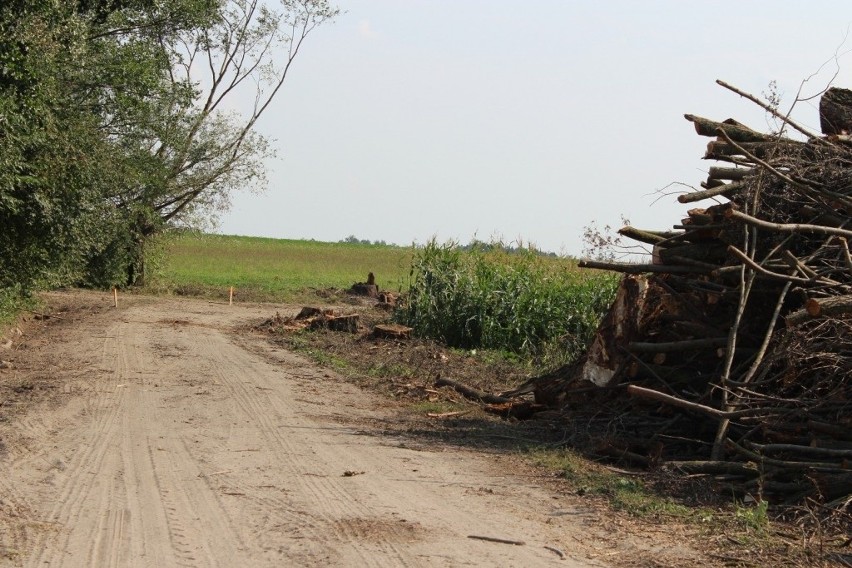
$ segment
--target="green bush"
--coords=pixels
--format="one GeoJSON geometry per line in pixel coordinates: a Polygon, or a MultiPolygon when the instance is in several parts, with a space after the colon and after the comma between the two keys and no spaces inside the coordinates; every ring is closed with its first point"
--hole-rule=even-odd
{"type": "Polygon", "coordinates": [[[19,286],[12,286],[10,287],[0,287],[0,335],[2,337],[3,325],[11,323],[19,313],[22,310],[36,306],[37,300],[19,286]]]}
{"type": "Polygon", "coordinates": [[[519,354],[536,363],[563,363],[574,359],[586,346],[614,296],[618,278],[608,275],[578,270],[571,260],[547,258],[532,250],[508,250],[500,246],[475,247],[466,251],[454,243],[439,245],[433,240],[415,253],[412,263],[407,301],[395,314],[398,320],[414,328],[418,335],[437,339],[452,347],[497,349],[519,354]]]}

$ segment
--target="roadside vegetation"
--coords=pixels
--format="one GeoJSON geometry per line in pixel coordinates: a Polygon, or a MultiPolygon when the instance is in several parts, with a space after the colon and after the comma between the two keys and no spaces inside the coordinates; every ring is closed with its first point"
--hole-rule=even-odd
{"type": "Polygon", "coordinates": [[[232,190],[263,189],[265,181],[263,163],[275,150],[254,127],[283,84],[303,43],[316,27],[333,18],[338,11],[325,0],[264,1],[260,0],[84,0],[68,2],[41,0],[3,0],[0,9],[0,317],[5,319],[35,291],[63,286],[109,287],[141,284],[145,275],[144,259],[150,238],[172,227],[202,227],[229,205],[232,190]],[[237,107],[230,100],[239,96],[254,103],[237,107]]]}
{"type": "Polygon", "coordinates": [[[146,290],[150,292],[220,298],[227,297],[231,286],[235,287],[235,298],[240,301],[285,302],[311,299],[316,302],[316,290],[347,289],[354,283],[366,280],[369,272],[373,272],[381,289],[398,291],[403,287],[409,270],[413,248],[388,245],[341,242],[337,243],[204,234],[196,232],[180,232],[164,235],[155,242],[154,252],[149,257],[149,276],[146,290]]]}
{"type": "Polygon", "coordinates": [[[419,336],[436,339],[451,347],[495,349],[515,354],[523,361],[542,366],[552,366],[569,362],[578,356],[589,342],[601,318],[613,300],[618,278],[610,274],[579,270],[573,260],[545,256],[532,249],[505,247],[493,244],[463,247],[455,243],[439,244],[433,240],[413,255],[406,301],[396,315],[397,320],[412,327],[419,336]]]}

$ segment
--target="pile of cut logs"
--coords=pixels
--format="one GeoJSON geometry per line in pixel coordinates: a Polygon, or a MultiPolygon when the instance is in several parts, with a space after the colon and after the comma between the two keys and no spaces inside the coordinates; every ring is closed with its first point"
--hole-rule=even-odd
{"type": "Polygon", "coordinates": [[[816,499],[823,505],[852,512],[852,271],[849,243],[852,230],[852,91],[833,88],[823,94],[820,105],[822,135],[810,131],[762,100],[720,81],[720,85],[760,105],[783,125],[780,133],[763,134],[731,119],[720,122],[686,114],[698,134],[711,137],[704,159],[723,163],[711,169],[700,190],[678,196],[681,203],[708,201],[709,205],[692,209],[672,230],[656,231],[625,227],[619,233],[653,248],[652,260],[647,264],[584,261],[580,266],[626,272],[616,300],[585,357],[568,372],[543,377],[534,386],[538,402],[581,410],[597,397],[595,421],[605,422],[607,434],[598,438],[603,453],[630,461],[717,476],[739,492],[773,496],[774,502],[816,499]],[[795,130],[800,141],[784,135],[795,130]]]}

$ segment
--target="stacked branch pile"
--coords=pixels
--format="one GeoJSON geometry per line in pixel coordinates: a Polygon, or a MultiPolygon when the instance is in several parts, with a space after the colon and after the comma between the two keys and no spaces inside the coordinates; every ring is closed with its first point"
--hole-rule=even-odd
{"type": "Polygon", "coordinates": [[[730,119],[721,123],[687,114],[699,135],[712,137],[703,159],[716,161],[701,189],[679,196],[679,202],[699,204],[669,230],[658,231],[624,227],[621,234],[653,248],[653,261],[642,265],[586,261],[582,266],[627,272],[615,302],[586,357],[567,380],[538,382],[537,397],[569,407],[588,407],[589,397],[600,397],[598,420],[607,420],[609,434],[601,448],[607,453],[636,461],[720,476],[738,490],[779,496],[793,502],[808,496],[839,508],[849,508],[852,491],[852,345],[852,163],[852,91],[829,89],[821,101],[822,134],[812,133],[754,97],[721,82],[723,86],[756,102],[783,122],[784,129],[803,133],[800,141],[781,134],[763,134],[730,119]]]}

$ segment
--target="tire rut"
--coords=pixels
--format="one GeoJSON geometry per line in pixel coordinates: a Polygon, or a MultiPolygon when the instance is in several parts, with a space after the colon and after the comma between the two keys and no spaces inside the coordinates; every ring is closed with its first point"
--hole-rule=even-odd
{"type": "MultiPolygon", "coordinates": [[[[496,471],[488,460],[463,451],[415,451],[391,436],[372,436],[371,419],[386,416],[378,401],[293,354],[249,345],[247,339],[234,337],[231,326],[265,313],[268,308],[249,309],[182,300],[153,300],[90,316],[78,345],[63,347],[78,365],[62,377],[76,381],[60,409],[21,421],[18,434],[27,441],[0,462],[0,489],[5,507],[14,507],[25,520],[0,537],[0,547],[23,551],[13,561],[16,566],[200,567],[215,566],[356,566],[377,567],[491,565],[532,567],[552,564],[552,553],[536,546],[502,547],[466,538],[473,533],[537,540],[568,548],[558,527],[517,514],[529,507],[526,490],[496,471]],[[354,416],[366,419],[364,431],[342,427],[336,418],[354,416]],[[506,491],[498,496],[475,490],[480,486],[506,491]]],[[[550,494],[528,490],[541,503],[550,504],[550,494]]],[[[563,566],[590,565],[571,561],[563,566]]]]}

